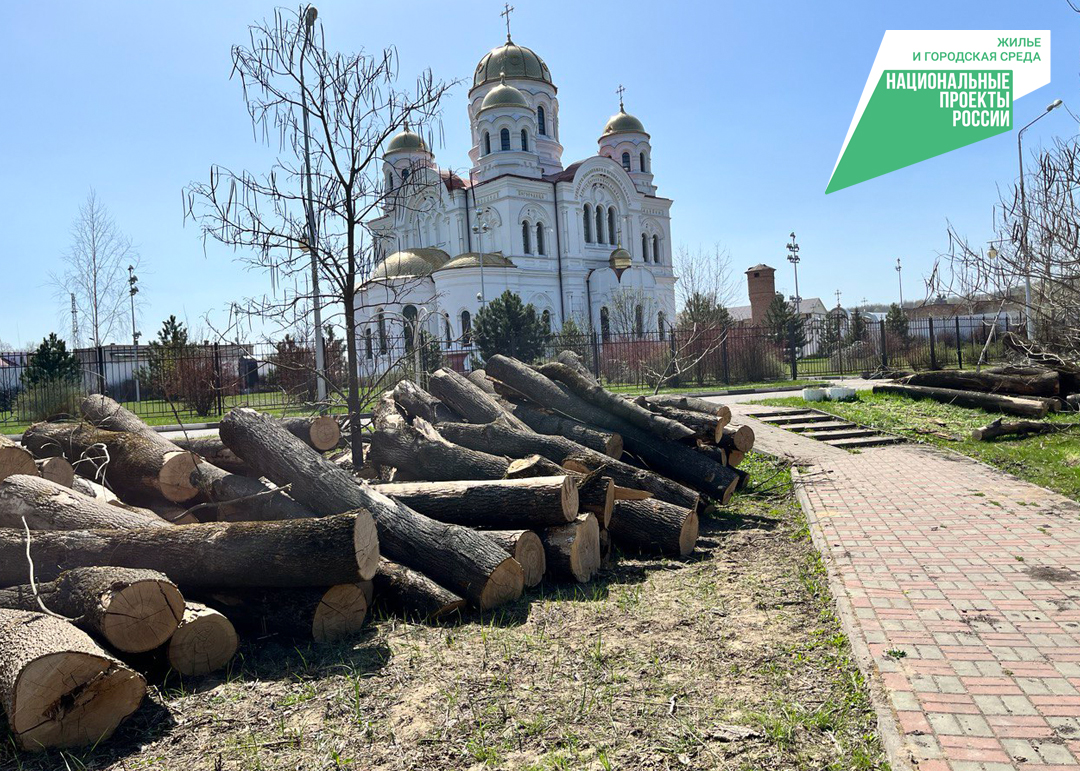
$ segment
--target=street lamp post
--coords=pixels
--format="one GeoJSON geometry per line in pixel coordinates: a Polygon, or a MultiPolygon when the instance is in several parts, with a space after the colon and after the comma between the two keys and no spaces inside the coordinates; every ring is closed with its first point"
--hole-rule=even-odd
{"type": "Polygon", "coordinates": [[[486,210],[477,213],[477,224],[472,227],[472,232],[478,236],[479,260],[481,284],[480,298],[481,308],[486,304],[486,293],[484,269],[483,234],[489,231],[489,227],[486,223],[480,224],[480,217],[486,210]]]}
{"type": "Polygon", "coordinates": [[[129,293],[131,309],[131,316],[134,360],[133,358],[133,377],[135,388],[135,398],[136,402],[141,402],[140,386],[138,370],[138,342],[140,334],[136,329],[136,324],[134,298],[138,291],[138,278],[135,274],[133,265],[128,265],[129,277],[129,293]]]}
{"type": "Polygon", "coordinates": [[[1029,340],[1034,341],[1035,337],[1035,326],[1032,303],[1031,273],[1030,256],[1028,248],[1028,228],[1029,224],[1024,181],[1024,166],[1022,148],[1022,137],[1025,131],[1052,111],[1063,104],[1062,99],[1056,99],[1046,107],[1045,111],[1020,129],[1017,136],[1019,172],[1019,187],[1022,223],[1021,238],[1021,250],[1024,261],[1025,271],[1025,310],[1027,317],[1027,335],[1029,340]]]}
{"type": "Polygon", "coordinates": [[[785,246],[789,252],[787,259],[794,266],[795,296],[796,315],[801,314],[801,298],[798,285],[798,265],[801,260],[799,256],[799,246],[796,241],[796,235],[794,231],[790,233],[791,242],[785,246]]]}
{"type": "Polygon", "coordinates": [[[305,164],[306,200],[305,204],[308,236],[308,247],[311,259],[312,290],[315,332],[315,357],[317,396],[318,401],[325,406],[327,392],[325,378],[324,348],[321,315],[317,252],[317,240],[311,176],[309,114],[304,77],[304,58],[311,41],[311,36],[318,11],[310,4],[304,12],[304,40],[300,63],[299,75],[302,104],[305,164]]]}
{"type": "Polygon", "coordinates": [[[895,269],[898,275],[899,295],[899,300],[901,312],[903,312],[903,303],[902,278],[902,270],[901,259],[897,256],[895,269]]]}

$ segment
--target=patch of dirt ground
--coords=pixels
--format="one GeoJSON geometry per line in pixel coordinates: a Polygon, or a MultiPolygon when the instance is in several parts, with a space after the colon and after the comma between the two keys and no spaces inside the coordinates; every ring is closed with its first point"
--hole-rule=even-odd
{"type": "Polygon", "coordinates": [[[750,461],[751,489],[730,509],[703,517],[698,550],[687,560],[651,560],[623,556],[590,585],[542,587],[492,615],[471,615],[454,625],[429,627],[377,616],[362,636],[342,646],[291,645],[271,639],[246,642],[232,668],[221,676],[189,682],[166,680],[110,741],[90,752],[17,754],[8,736],[0,752],[0,767],[22,769],[152,769],[243,771],[261,769],[364,770],[589,769],[886,769],[865,688],[831,608],[822,567],[812,547],[784,470],[756,456],[750,461]]]}

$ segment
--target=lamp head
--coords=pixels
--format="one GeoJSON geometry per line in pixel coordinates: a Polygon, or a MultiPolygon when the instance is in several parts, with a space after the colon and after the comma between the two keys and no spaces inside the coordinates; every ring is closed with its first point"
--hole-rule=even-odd
{"type": "Polygon", "coordinates": [[[1063,103],[1062,99],[1059,98],[1055,100],[1048,106],[1047,105],[1046,112],[1049,112],[1061,106],[1063,103]]]}
{"type": "Polygon", "coordinates": [[[988,257],[992,260],[996,259],[998,255],[998,251],[995,246],[991,245],[987,253],[988,257]]]}
{"type": "Polygon", "coordinates": [[[318,13],[316,8],[312,5],[309,5],[306,10],[304,18],[305,24],[309,29],[312,28],[317,18],[318,13]]]}

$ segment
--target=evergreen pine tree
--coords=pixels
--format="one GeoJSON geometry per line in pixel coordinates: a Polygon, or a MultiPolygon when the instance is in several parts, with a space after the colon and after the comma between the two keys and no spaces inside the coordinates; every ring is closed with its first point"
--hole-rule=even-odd
{"type": "Polygon", "coordinates": [[[65,341],[61,339],[54,333],[50,333],[48,337],[44,339],[30,359],[29,363],[22,375],[23,384],[28,387],[44,383],[63,382],[76,383],[80,377],[81,367],[78,358],[67,350],[65,341]]]}
{"type": "Polygon", "coordinates": [[[523,304],[519,295],[507,289],[501,296],[493,300],[477,312],[474,324],[474,338],[484,360],[496,354],[511,355],[525,362],[533,362],[542,355],[548,334],[543,322],[532,304],[523,304]]]}

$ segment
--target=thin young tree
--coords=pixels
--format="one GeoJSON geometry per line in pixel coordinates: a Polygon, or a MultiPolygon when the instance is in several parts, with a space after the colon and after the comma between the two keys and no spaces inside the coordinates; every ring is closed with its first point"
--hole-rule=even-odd
{"type": "MultiPolygon", "coordinates": [[[[129,237],[121,231],[92,188],[71,227],[71,244],[63,256],[64,270],[50,277],[66,316],[69,307],[66,301],[72,295],[80,317],[88,328],[90,345],[99,346],[116,339],[127,317],[129,297],[128,266],[139,267],[139,256],[129,237]]],[[[81,341],[72,341],[73,348],[81,341]]]]}
{"type": "MultiPolygon", "coordinates": [[[[278,10],[273,19],[252,25],[249,44],[232,48],[233,74],[240,80],[251,123],[266,143],[277,147],[277,158],[264,175],[213,165],[208,182],[190,184],[186,191],[186,215],[199,223],[204,236],[239,249],[241,262],[269,273],[275,285],[296,286],[315,259],[320,285],[315,301],[328,308],[322,322],[342,325],[347,367],[344,395],[352,417],[361,411],[356,328],[356,287],[370,276],[378,256],[378,239],[368,224],[392,204],[404,216],[418,186],[430,183],[431,174],[409,174],[409,181],[391,190],[381,183],[381,151],[386,139],[407,126],[422,133],[437,121],[441,103],[451,84],[436,80],[429,69],[420,74],[409,88],[400,87],[397,51],[391,46],[375,52],[339,53],[327,47],[324,31],[309,7],[295,12],[278,10]],[[309,196],[316,237],[309,235],[307,212],[309,196]],[[305,132],[304,103],[308,109],[309,129],[305,132]]],[[[288,327],[298,297],[287,295],[249,299],[241,307],[247,313],[288,327]]],[[[360,419],[351,419],[353,451],[360,453],[360,419]]]]}

